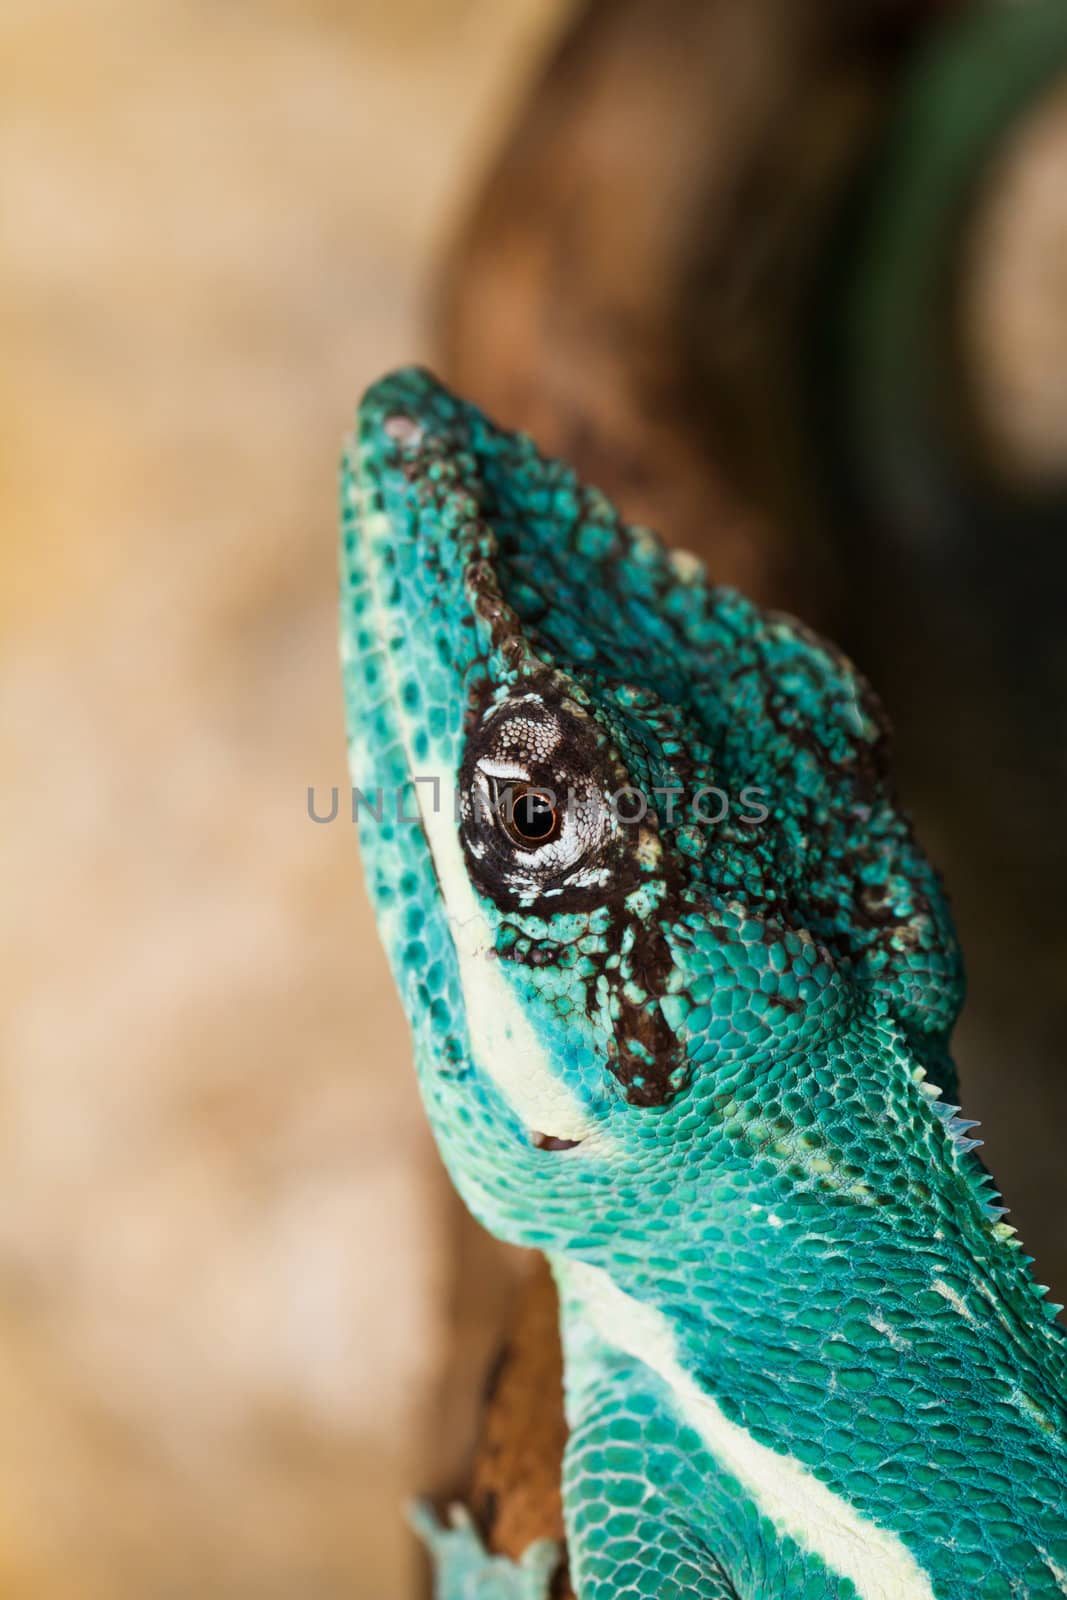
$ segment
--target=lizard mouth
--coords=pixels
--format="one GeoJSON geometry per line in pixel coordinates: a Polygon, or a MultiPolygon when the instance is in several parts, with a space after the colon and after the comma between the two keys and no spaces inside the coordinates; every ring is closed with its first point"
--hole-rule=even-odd
{"type": "Polygon", "coordinates": [[[569,1139],[545,1134],[537,1131],[531,1130],[530,1136],[533,1146],[538,1149],[548,1151],[566,1151],[578,1147],[583,1141],[579,1139],[569,1139]]]}

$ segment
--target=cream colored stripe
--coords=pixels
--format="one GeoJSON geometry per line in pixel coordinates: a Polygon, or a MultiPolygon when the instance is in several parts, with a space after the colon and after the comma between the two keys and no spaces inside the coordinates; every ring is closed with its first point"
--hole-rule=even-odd
{"type": "Polygon", "coordinates": [[[603,1271],[578,1263],[557,1264],[566,1292],[577,1297],[587,1319],[604,1342],[643,1362],[668,1385],[683,1419],[697,1430],[715,1460],[747,1490],[762,1512],[803,1550],[819,1558],[830,1572],[851,1580],[861,1600],[935,1600],[930,1581],[899,1537],[863,1516],[792,1457],[756,1442],[744,1428],[732,1422],[678,1362],[674,1335],[664,1315],[624,1294],[603,1271]]]}

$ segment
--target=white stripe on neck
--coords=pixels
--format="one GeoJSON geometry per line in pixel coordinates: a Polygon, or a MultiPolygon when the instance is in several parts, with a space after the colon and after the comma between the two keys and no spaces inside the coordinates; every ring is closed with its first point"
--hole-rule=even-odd
{"type": "Polygon", "coordinates": [[[757,1442],[744,1428],[728,1419],[713,1399],[679,1363],[674,1333],[663,1314],[626,1294],[600,1269],[555,1258],[565,1292],[579,1300],[582,1314],[602,1341],[645,1364],[670,1388],[680,1417],[697,1431],[717,1463],[740,1483],[775,1527],[803,1550],[820,1559],[829,1572],[850,1579],[860,1600],[936,1600],[929,1579],[897,1535],[869,1520],[792,1457],[757,1442]]]}

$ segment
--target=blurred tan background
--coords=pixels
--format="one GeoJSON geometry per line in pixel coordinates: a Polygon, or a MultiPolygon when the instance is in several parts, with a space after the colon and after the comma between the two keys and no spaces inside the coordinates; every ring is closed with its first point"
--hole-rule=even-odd
{"type": "Polygon", "coordinates": [[[306,820],[305,787],[345,781],[335,637],[335,464],[359,390],[384,367],[425,353],[422,308],[435,257],[565,9],[567,0],[258,0],[7,0],[0,13],[0,233],[3,829],[3,999],[0,1048],[0,1593],[5,1599],[399,1596],[412,1592],[412,1549],[399,1512],[405,1494],[455,1474],[474,1417],[440,1410],[441,1363],[454,1313],[454,1210],[419,1111],[401,1020],[363,898],[353,830],[306,820]]]}

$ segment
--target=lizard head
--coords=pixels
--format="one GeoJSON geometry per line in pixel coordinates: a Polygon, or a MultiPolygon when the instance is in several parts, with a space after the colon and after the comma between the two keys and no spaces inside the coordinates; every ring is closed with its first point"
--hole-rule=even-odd
{"type": "Polygon", "coordinates": [[[889,788],[881,713],[849,663],[803,628],[709,582],[697,562],[622,521],[604,496],[417,370],[387,377],[365,396],[343,473],[342,632],[352,769],[368,886],[411,1026],[422,1094],[444,1159],[471,1208],[496,1232],[524,1244],[594,1249],[599,1230],[618,1246],[633,1206],[664,1215],[696,1202],[716,1173],[766,1161],[813,1174],[828,1159],[820,1098],[848,1120],[850,1097],[871,1093],[840,1042],[858,1027],[893,1082],[942,1072],[961,987],[957,949],[940,888],[889,788]]]}

